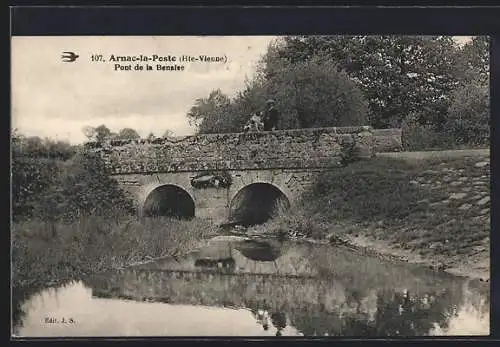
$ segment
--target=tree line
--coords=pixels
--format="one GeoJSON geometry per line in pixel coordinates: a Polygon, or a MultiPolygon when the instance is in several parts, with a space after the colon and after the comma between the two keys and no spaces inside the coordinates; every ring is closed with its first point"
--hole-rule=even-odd
{"type": "MultiPolygon", "coordinates": [[[[109,214],[113,215],[133,212],[131,202],[118,187],[117,182],[110,178],[106,169],[100,158],[85,151],[83,145],[72,145],[68,142],[35,136],[27,136],[20,133],[17,129],[13,129],[11,136],[11,170],[12,214],[14,221],[19,221],[31,218],[46,220],[72,221],[83,216],[109,214]]],[[[83,132],[89,141],[101,141],[112,138],[117,139],[139,139],[140,135],[133,128],[124,128],[114,134],[105,124],[95,127],[84,127],[83,132]]],[[[172,136],[173,132],[167,129],[164,133],[164,137],[172,136]]],[[[155,138],[152,133],[147,138],[155,138]]]]}
{"type": "MultiPolygon", "coordinates": [[[[126,140],[133,139],[131,140],[142,139],[138,132],[134,129],[130,128],[124,128],[116,133],[110,130],[105,124],[95,127],[88,126],[83,128],[83,132],[86,137],[88,141],[92,141],[101,142],[107,139],[126,140]]],[[[170,129],[166,129],[162,135],[162,137],[171,137],[174,133],[170,129]]],[[[151,140],[155,139],[156,137],[151,131],[144,139],[151,140]]]]}
{"type": "Polygon", "coordinates": [[[218,89],[212,91],[207,97],[197,99],[187,114],[190,123],[196,127],[198,133],[239,132],[251,113],[261,110],[267,99],[274,99],[281,112],[279,128],[283,129],[355,125],[368,124],[376,128],[402,127],[410,148],[421,146],[425,147],[459,145],[473,146],[486,145],[489,141],[489,42],[487,37],[481,36],[475,37],[463,46],[457,45],[451,37],[443,36],[285,36],[273,41],[259,62],[255,74],[247,80],[244,88],[232,99],[218,89]]]}

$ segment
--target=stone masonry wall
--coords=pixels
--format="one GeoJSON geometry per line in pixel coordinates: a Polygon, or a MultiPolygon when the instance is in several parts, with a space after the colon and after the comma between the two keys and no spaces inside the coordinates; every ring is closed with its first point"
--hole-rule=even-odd
{"type": "Polygon", "coordinates": [[[195,203],[195,216],[202,218],[209,218],[216,222],[226,222],[230,216],[230,206],[237,193],[246,186],[257,182],[270,184],[278,188],[289,200],[292,205],[315,180],[321,169],[275,169],[253,170],[234,170],[230,171],[232,182],[228,188],[219,187],[197,188],[192,186],[191,179],[196,176],[196,172],[175,172],[144,174],[120,174],[114,176],[123,190],[134,202],[139,212],[150,193],[155,189],[166,184],[174,185],[183,189],[191,196],[195,203]]]}
{"type": "Polygon", "coordinates": [[[87,149],[100,153],[106,164],[113,174],[124,174],[141,173],[219,170],[242,170],[278,168],[319,168],[335,166],[348,156],[350,159],[369,158],[374,155],[374,138],[372,128],[367,126],[357,127],[302,129],[252,133],[211,134],[167,139],[163,138],[151,141],[141,140],[114,140],[100,146],[94,143],[88,144],[87,149]]]}

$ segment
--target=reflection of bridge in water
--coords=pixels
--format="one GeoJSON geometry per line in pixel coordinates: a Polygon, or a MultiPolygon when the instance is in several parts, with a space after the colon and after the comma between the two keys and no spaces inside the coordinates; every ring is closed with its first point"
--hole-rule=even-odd
{"type": "Polygon", "coordinates": [[[148,264],[140,265],[90,279],[89,284],[95,296],[205,306],[248,308],[256,315],[259,310],[268,311],[272,317],[288,317],[289,323],[307,335],[322,334],[337,335],[426,335],[436,322],[441,328],[446,325],[453,308],[459,306],[463,298],[463,281],[445,277],[408,274],[408,269],[394,269],[392,273],[387,271],[372,259],[364,259],[365,263],[359,261],[355,265],[359,272],[354,273],[344,257],[331,248],[317,248],[311,253],[309,248],[294,246],[283,249],[274,261],[255,261],[244,257],[237,246],[229,247],[222,242],[193,253],[180,260],[167,259],[148,264]],[[231,259],[232,265],[224,267],[219,264],[231,259]],[[321,267],[332,269],[329,273],[321,267]]]}

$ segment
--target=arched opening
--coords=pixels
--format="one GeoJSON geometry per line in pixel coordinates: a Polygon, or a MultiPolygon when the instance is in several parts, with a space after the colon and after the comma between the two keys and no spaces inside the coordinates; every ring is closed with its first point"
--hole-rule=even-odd
{"type": "Polygon", "coordinates": [[[290,203],[287,197],[274,185],[266,183],[255,183],[244,187],[237,193],[231,202],[230,209],[230,222],[237,223],[246,226],[261,224],[267,221],[281,210],[285,210],[290,207],[290,203]]]}
{"type": "Polygon", "coordinates": [[[143,207],[143,215],[148,217],[157,216],[164,216],[182,219],[192,219],[195,215],[195,203],[189,194],[183,189],[174,185],[163,185],[153,190],[147,197],[143,207]]]}

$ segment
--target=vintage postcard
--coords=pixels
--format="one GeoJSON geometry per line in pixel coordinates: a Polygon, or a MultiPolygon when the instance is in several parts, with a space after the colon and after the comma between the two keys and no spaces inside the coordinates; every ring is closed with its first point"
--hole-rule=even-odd
{"type": "Polygon", "coordinates": [[[490,335],[490,153],[489,36],[339,36],[12,36],[12,231],[12,335],[16,337],[239,336],[319,336],[366,337],[461,335],[490,335]]]}

